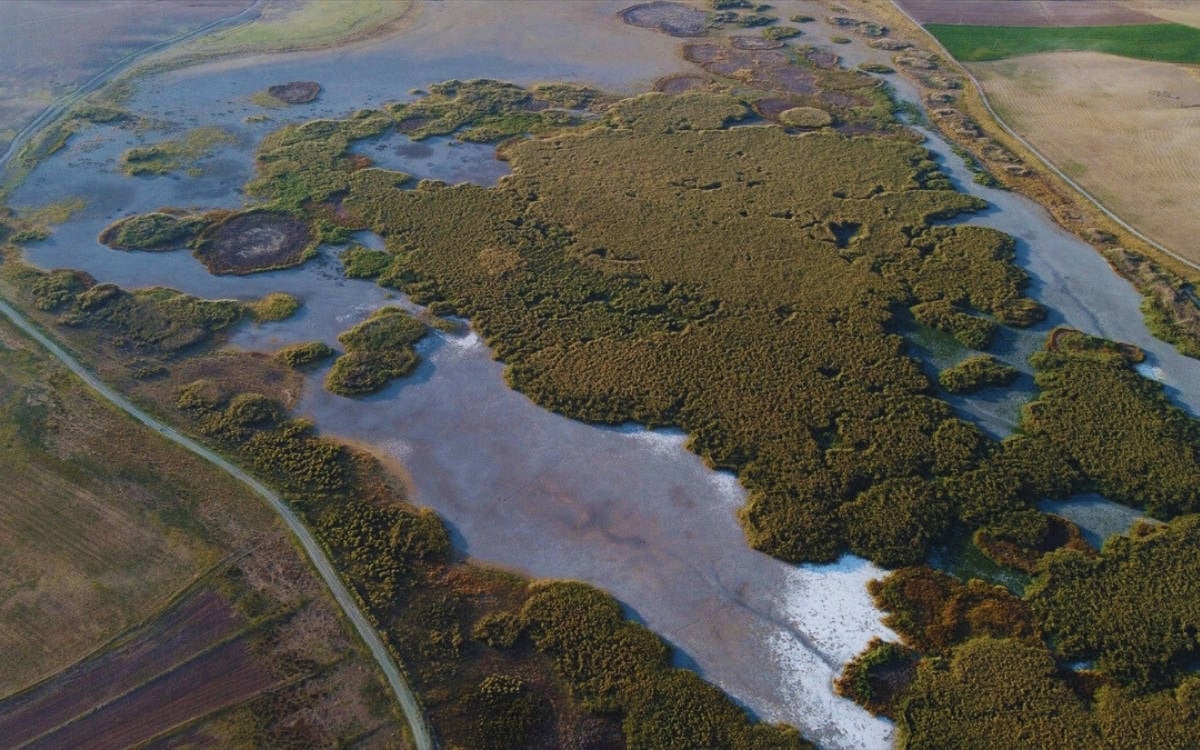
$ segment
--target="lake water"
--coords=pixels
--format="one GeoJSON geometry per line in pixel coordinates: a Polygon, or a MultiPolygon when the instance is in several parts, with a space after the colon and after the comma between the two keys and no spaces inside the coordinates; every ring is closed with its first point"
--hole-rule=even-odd
{"type": "MultiPolygon", "coordinates": [[[[311,374],[298,408],[325,432],[372,444],[405,464],[412,477],[415,502],[433,507],[450,525],[457,545],[473,558],[538,576],[580,578],[612,592],[633,614],[680,648],[679,662],[694,667],[764,719],[794,723],[825,748],[884,748],[891,742],[892,725],[833,695],[831,682],[843,664],[876,635],[889,637],[863,586],[882,571],[852,555],[826,566],[791,566],[748,549],[734,515],[745,495],[733,476],[706,469],[675,432],[588,426],[547,412],[504,385],[501,365],[472,331],[459,334],[435,333],[418,346],[424,361],[413,375],[366,399],[345,399],[322,390],[323,370],[311,374]]],[[[182,128],[219,124],[239,139],[200,163],[203,175],[130,178],[117,173],[117,159],[122,149],[168,136],[99,126],[86,131],[35,171],[12,199],[15,206],[36,206],[76,195],[88,197],[89,205],[48,240],[29,247],[28,259],[44,267],[74,267],[128,287],[166,285],[206,297],[252,298],[278,289],[294,293],[305,303],[297,317],[277,324],[244,326],[233,336],[233,346],[268,351],[290,342],[318,338],[329,341],[383,304],[412,305],[402,296],[368,282],[344,279],[332,248],[301,268],[242,277],[212,277],[187,253],[120,253],[97,245],[96,234],[114,218],[166,206],[237,207],[257,140],[284,122],[348,114],[355,109],[409,97],[409,90],[450,78],[492,77],[516,81],[577,80],[632,93],[662,74],[690,69],[677,53],[680,40],[623,25],[614,15],[626,2],[551,4],[536,2],[429,3],[403,36],[347,51],[245,60],[162,74],[142,81],[129,107],[182,128]],[[318,80],[326,89],[316,104],[262,111],[248,97],[270,84],[291,80],[318,80]],[[246,123],[255,113],[271,116],[269,123],[246,123]]],[[[1032,295],[1051,308],[1050,320],[1033,330],[1004,334],[996,354],[1027,373],[1015,394],[952,399],[955,408],[999,437],[1011,431],[1020,405],[1031,391],[1026,358],[1053,325],[1064,323],[1142,346],[1173,397],[1197,413],[1200,399],[1194,364],[1150,337],[1140,320],[1137,295],[1092,249],[1055,227],[1040,208],[1018,196],[978,186],[944,143],[933,137],[928,144],[963,188],[988,200],[994,208],[968,219],[1018,236],[1019,263],[1032,275],[1032,295]]],[[[421,177],[492,183],[508,171],[487,148],[432,138],[418,144],[393,134],[355,147],[384,166],[421,177]]],[[[952,361],[961,353],[927,337],[913,351],[931,362],[952,361]]],[[[886,60],[887,55],[857,42],[834,48],[850,62],[886,60]]],[[[777,2],[778,13],[825,15],[814,3],[777,2]]],[[[832,32],[820,22],[806,25],[807,42],[832,32]]],[[[379,238],[365,234],[360,240],[378,246],[379,238]]]]}

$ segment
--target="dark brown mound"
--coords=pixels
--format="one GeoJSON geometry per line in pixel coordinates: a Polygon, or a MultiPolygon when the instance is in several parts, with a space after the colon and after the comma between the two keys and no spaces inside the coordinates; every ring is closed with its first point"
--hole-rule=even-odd
{"type": "Polygon", "coordinates": [[[806,58],[815,66],[824,69],[834,69],[838,67],[840,60],[839,56],[834,53],[828,51],[816,49],[812,49],[806,54],[806,58]]]}
{"type": "Polygon", "coordinates": [[[245,274],[297,265],[304,260],[312,242],[310,231],[305,223],[292,217],[261,211],[252,211],[235,215],[205,232],[194,255],[214,274],[245,274]]]}
{"type": "Polygon", "coordinates": [[[783,47],[784,43],[782,40],[770,39],[760,36],[731,36],[730,42],[733,47],[744,50],[754,50],[777,49],[783,47]]]}
{"type": "Polygon", "coordinates": [[[708,32],[708,13],[681,3],[655,0],[651,2],[635,5],[618,12],[624,23],[643,28],[652,28],[677,37],[691,37],[702,36],[708,32]]]}
{"type": "Polygon", "coordinates": [[[841,91],[822,91],[819,95],[819,99],[821,104],[837,107],[848,107],[865,106],[870,101],[862,96],[847,92],[841,91]]]}
{"type": "Polygon", "coordinates": [[[283,102],[290,104],[300,104],[312,102],[317,98],[321,91],[320,83],[309,81],[294,81],[283,84],[273,85],[268,88],[269,95],[283,102]]]}
{"type": "Polygon", "coordinates": [[[767,119],[776,120],[782,112],[803,105],[804,102],[796,99],[780,97],[768,97],[754,102],[753,107],[756,112],[761,116],[767,119]]]}
{"type": "Polygon", "coordinates": [[[798,94],[811,94],[816,92],[816,74],[810,70],[793,64],[790,55],[784,51],[773,49],[739,49],[713,42],[687,44],[684,48],[685,59],[699,65],[713,75],[737,78],[754,87],[766,90],[778,90],[798,94]]]}
{"type": "Polygon", "coordinates": [[[713,82],[709,78],[692,74],[674,74],[660,78],[654,82],[653,90],[670,94],[681,94],[689,91],[706,90],[713,82]]]}
{"type": "Polygon", "coordinates": [[[432,117],[414,116],[402,119],[396,123],[396,130],[401,133],[409,133],[420,129],[434,121],[432,117]]]}

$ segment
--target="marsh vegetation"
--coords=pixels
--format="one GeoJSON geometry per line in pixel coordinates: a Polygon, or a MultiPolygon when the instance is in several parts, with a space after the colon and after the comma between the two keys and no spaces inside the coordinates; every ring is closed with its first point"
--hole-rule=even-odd
{"type": "Polygon", "coordinates": [[[363,395],[377,391],[393,379],[405,376],[415,368],[421,360],[412,346],[427,334],[427,326],[398,307],[385,307],[378,310],[366,320],[340,335],[338,340],[346,350],[335,362],[326,379],[325,385],[330,391],[346,396],[363,395]]]}

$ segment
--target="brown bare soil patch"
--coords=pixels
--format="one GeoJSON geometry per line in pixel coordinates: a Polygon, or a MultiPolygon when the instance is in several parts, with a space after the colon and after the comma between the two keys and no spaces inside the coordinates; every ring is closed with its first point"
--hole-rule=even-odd
{"type": "Polygon", "coordinates": [[[714,75],[737,78],[754,87],[766,90],[779,90],[799,94],[811,94],[817,91],[816,74],[802,67],[792,64],[789,54],[783,50],[765,49],[739,49],[715,42],[688,44],[684,46],[684,58],[697,64],[714,75]]]}
{"type": "Polygon", "coordinates": [[[708,14],[689,5],[662,0],[653,1],[632,6],[620,11],[619,15],[625,23],[642,28],[652,28],[677,37],[691,37],[702,36],[707,33],[708,14]]]}
{"type": "Polygon", "coordinates": [[[1191,0],[1127,0],[1126,4],[1132,8],[1156,16],[1162,20],[1200,28],[1200,5],[1191,0]]]}
{"type": "Polygon", "coordinates": [[[252,659],[245,641],[239,639],[221,645],[137,688],[110,704],[78,718],[25,746],[29,750],[51,750],[68,747],[88,747],[97,750],[118,750],[138,744],[178,725],[241,701],[271,686],[276,680],[252,659]]]}
{"type": "MultiPolygon", "coordinates": [[[[69,728],[72,721],[95,711],[98,718],[125,701],[123,696],[151,684],[159,676],[178,672],[181,664],[214,647],[243,628],[244,624],[224,599],[212,591],[200,591],[169,610],[150,625],[126,636],[122,645],[83,662],[23,693],[0,704],[0,735],[16,746],[42,736],[47,739],[58,737],[57,727],[69,728]]],[[[101,733],[84,742],[82,735],[74,743],[67,741],[69,734],[46,746],[79,746],[100,740],[101,733]]],[[[236,668],[246,661],[244,653],[225,653],[225,666],[236,668]]],[[[152,732],[134,740],[154,736],[152,732]]]]}
{"type": "Polygon", "coordinates": [[[784,46],[783,40],[771,39],[761,36],[732,36],[729,43],[736,48],[746,50],[771,49],[778,49],[784,46]]]}
{"type": "Polygon", "coordinates": [[[768,97],[757,100],[753,105],[754,110],[761,116],[767,119],[776,120],[785,111],[803,105],[803,101],[796,99],[781,97],[768,97]]]}
{"type": "Polygon", "coordinates": [[[1090,26],[1159,23],[1162,19],[1130,7],[1125,3],[1096,0],[1085,2],[1066,0],[1006,0],[999,2],[992,0],[898,0],[900,5],[922,23],[977,25],[1030,26],[1090,26]]]}
{"type": "Polygon", "coordinates": [[[283,84],[272,85],[267,90],[269,95],[287,104],[300,104],[309,103],[316,100],[322,89],[319,83],[311,81],[293,81],[283,84]]]}
{"type": "Polygon", "coordinates": [[[264,211],[251,211],[234,215],[207,230],[200,239],[195,255],[213,274],[246,274],[259,271],[291,267],[304,261],[312,246],[312,236],[306,224],[294,218],[264,211]]]}
{"type": "Polygon", "coordinates": [[[1077,182],[1141,231],[1192,261],[1200,261],[1200,214],[1194,208],[1200,201],[1200,78],[1185,66],[1141,61],[1090,52],[1061,52],[1026,56],[1011,60],[970,65],[1004,120],[1077,182]]]}
{"type": "Polygon", "coordinates": [[[663,77],[654,82],[653,90],[671,94],[680,94],[690,91],[701,91],[710,87],[714,83],[710,78],[692,74],[676,74],[663,77]]]}

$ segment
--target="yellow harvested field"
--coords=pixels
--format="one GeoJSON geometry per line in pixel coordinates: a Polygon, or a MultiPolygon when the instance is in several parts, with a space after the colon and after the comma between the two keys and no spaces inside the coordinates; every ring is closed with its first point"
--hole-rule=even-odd
{"type": "Polygon", "coordinates": [[[1195,0],[1130,0],[1123,4],[1134,10],[1141,11],[1168,21],[1200,28],[1200,3],[1196,3],[1195,0]]]}
{"type": "Polygon", "coordinates": [[[1187,66],[1141,61],[1091,52],[1058,52],[970,65],[1002,118],[1060,168],[1120,216],[1152,238],[1193,262],[1200,262],[1200,148],[1200,71],[1187,66]]]}

